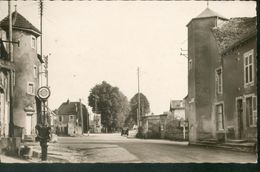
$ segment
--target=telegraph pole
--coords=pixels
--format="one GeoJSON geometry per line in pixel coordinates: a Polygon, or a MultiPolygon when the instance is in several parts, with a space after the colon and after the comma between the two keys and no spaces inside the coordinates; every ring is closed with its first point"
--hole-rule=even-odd
{"type": "Polygon", "coordinates": [[[137,125],[139,128],[140,124],[140,75],[139,77],[140,73],[139,75],[140,71],[139,66],[137,70],[138,80],[138,109],[137,113],[138,111],[137,116],[137,125]]]}
{"type": "Polygon", "coordinates": [[[81,123],[82,131],[82,135],[84,132],[84,125],[83,118],[82,105],[81,99],[79,99],[80,105],[80,113],[81,123]]]}
{"type": "MultiPolygon", "coordinates": [[[[10,71],[10,112],[9,133],[10,137],[13,137],[14,135],[14,131],[13,114],[13,99],[14,95],[13,91],[14,83],[14,72],[12,68],[10,71]]],[[[11,63],[15,62],[14,61],[13,56],[12,35],[12,21],[11,4],[11,0],[9,0],[8,3],[8,7],[9,23],[9,55],[11,63]]]]}

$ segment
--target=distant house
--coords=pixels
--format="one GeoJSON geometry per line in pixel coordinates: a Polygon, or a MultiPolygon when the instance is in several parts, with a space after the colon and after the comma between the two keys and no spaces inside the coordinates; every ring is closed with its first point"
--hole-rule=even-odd
{"type": "Polygon", "coordinates": [[[171,100],[170,105],[170,111],[174,117],[174,118],[181,119],[185,120],[186,119],[185,112],[185,104],[183,100],[171,100]]]}
{"type": "Polygon", "coordinates": [[[256,132],[256,116],[257,112],[256,99],[256,17],[244,17],[228,19],[220,15],[208,8],[206,8],[201,14],[191,20],[187,25],[188,31],[188,95],[185,99],[185,109],[189,122],[189,139],[190,143],[197,143],[204,140],[205,141],[228,142],[232,140],[249,141],[256,141],[257,137],[256,132]]]}
{"type": "Polygon", "coordinates": [[[94,129],[93,132],[96,133],[101,133],[102,126],[101,123],[101,114],[94,114],[94,120],[93,118],[94,123],[93,128],[94,129]]]}
{"type": "Polygon", "coordinates": [[[62,103],[62,105],[58,108],[57,112],[54,126],[55,126],[56,133],[59,135],[70,135],[70,136],[74,135],[83,134],[83,132],[87,132],[89,128],[89,115],[86,106],[80,102],[70,102],[69,100],[66,102],[62,103]]]}

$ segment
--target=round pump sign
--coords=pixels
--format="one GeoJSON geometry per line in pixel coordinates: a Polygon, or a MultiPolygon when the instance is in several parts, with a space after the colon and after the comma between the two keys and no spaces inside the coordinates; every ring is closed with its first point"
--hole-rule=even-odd
{"type": "Polygon", "coordinates": [[[47,100],[49,98],[50,94],[50,89],[48,87],[44,86],[39,88],[37,93],[40,99],[45,100],[47,100]]]}

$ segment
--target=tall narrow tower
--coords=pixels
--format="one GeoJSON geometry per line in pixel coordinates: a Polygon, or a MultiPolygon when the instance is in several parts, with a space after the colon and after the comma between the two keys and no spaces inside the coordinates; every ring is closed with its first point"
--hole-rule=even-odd
{"type": "Polygon", "coordinates": [[[195,142],[200,137],[211,137],[209,133],[205,132],[211,130],[211,102],[214,86],[212,86],[212,79],[214,79],[214,66],[213,59],[217,57],[213,54],[217,51],[214,46],[214,38],[211,29],[216,26],[221,22],[228,20],[207,7],[203,12],[196,17],[191,20],[187,25],[188,29],[188,100],[188,112],[190,127],[190,135],[189,137],[191,142],[195,142]]]}

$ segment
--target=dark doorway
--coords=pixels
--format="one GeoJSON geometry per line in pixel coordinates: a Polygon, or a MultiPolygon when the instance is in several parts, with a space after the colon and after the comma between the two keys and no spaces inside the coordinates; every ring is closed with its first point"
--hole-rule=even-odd
{"type": "Polygon", "coordinates": [[[243,103],[242,99],[237,99],[237,107],[238,123],[238,137],[240,140],[243,136],[243,103]]]}

